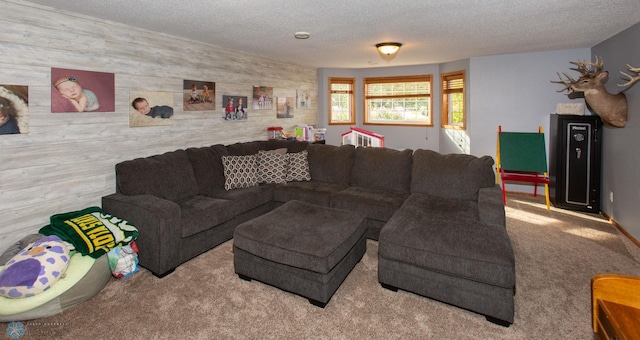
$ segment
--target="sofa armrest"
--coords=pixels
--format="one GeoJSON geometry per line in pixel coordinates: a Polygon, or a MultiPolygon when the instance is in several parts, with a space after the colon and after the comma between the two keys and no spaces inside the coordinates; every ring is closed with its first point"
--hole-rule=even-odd
{"type": "Polygon", "coordinates": [[[102,207],[105,212],[126,220],[133,224],[139,231],[139,235],[136,241],[139,249],[138,257],[140,265],[151,271],[154,275],[161,277],[170,273],[181,263],[180,252],[181,230],[181,215],[179,206],[174,202],[151,195],[127,195],[116,193],[102,197],[102,207]]]}
{"type": "Polygon", "coordinates": [[[502,193],[500,186],[496,184],[494,187],[482,188],[479,191],[478,202],[479,216],[481,221],[488,224],[495,224],[506,228],[506,219],[502,193]]]}

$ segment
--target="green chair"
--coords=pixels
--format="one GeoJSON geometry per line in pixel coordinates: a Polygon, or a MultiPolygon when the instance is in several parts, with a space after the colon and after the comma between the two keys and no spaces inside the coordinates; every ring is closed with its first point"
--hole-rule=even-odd
{"type": "Polygon", "coordinates": [[[504,204],[506,205],[506,193],[505,182],[508,181],[534,183],[534,196],[537,196],[537,188],[539,184],[544,184],[547,210],[550,210],[549,189],[550,180],[548,174],[546,151],[544,136],[541,125],[538,133],[515,132],[503,132],[500,125],[498,131],[497,155],[496,160],[497,169],[496,174],[500,177],[504,204]]]}

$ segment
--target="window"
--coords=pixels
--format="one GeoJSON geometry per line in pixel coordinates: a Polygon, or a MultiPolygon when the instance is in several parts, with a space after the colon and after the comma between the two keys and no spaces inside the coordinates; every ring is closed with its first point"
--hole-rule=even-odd
{"type": "Polygon", "coordinates": [[[329,124],[355,124],[354,90],[355,84],[355,78],[329,78],[329,90],[330,96],[329,101],[329,124]]]}
{"type": "Polygon", "coordinates": [[[465,75],[464,71],[458,71],[454,72],[441,74],[442,90],[442,97],[441,126],[445,128],[461,129],[462,130],[466,129],[465,124],[466,119],[464,106],[465,102],[464,79],[465,75]]]}
{"type": "Polygon", "coordinates": [[[365,115],[364,124],[381,125],[400,125],[423,126],[432,126],[432,116],[431,112],[432,104],[431,98],[432,78],[430,75],[421,75],[417,76],[388,77],[376,78],[364,78],[364,87],[365,115]]]}

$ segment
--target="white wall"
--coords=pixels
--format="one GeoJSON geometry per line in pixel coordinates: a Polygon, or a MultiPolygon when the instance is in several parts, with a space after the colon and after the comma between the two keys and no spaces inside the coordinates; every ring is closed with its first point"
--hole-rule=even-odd
{"type": "MultiPolygon", "coordinates": [[[[569,99],[566,94],[556,92],[562,89],[562,85],[549,82],[558,79],[556,72],[569,72],[570,61],[590,59],[589,49],[564,50],[471,58],[470,63],[471,74],[468,89],[473,93],[470,97],[470,116],[472,123],[467,131],[471,142],[471,154],[478,156],[489,155],[496,158],[497,126],[501,125],[504,131],[525,132],[536,132],[539,126],[543,126],[544,132],[549,130],[549,115],[555,112],[557,103],[584,103],[584,99],[569,99]]],[[[533,193],[533,185],[510,184],[506,185],[508,191],[533,193]]],[[[545,133],[548,158],[549,134],[545,133]]]]}
{"type": "Polygon", "coordinates": [[[604,58],[604,70],[609,70],[609,80],[606,84],[607,90],[611,93],[617,93],[623,90],[627,98],[628,110],[628,122],[624,128],[604,128],[603,133],[603,157],[601,197],[601,210],[611,217],[636,239],[640,242],[640,211],[639,207],[640,197],[640,150],[638,143],[640,132],[640,82],[629,88],[623,88],[616,85],[626,82],[620,75],[619,71],[629,72],[626,65],[630,64],[635,67],[640,67],[640,22],[630,28],[603,42],[593,48],[591,60],[595,60],[595,55],[604,58]],[[610,191],[614,197],[613,203],[609,198],[610,191]]]}
{"type": "Polygon", "coordinates": [[[47,224],[49,215],[100,205],[101,196],[115,192],[114,164],[121,161],[177,149],[267,138],[266,128],[273,125],[282,126],[291,132],[297,123],[317,124],[317,101],[313,98],[310,109],[295,109],[293,119],[276,119],[276,111],[249,111],[249,121],[224,122],[221,103],[223,94],[252,96],[252,86],[273,86],[275,96],[294,96],[297,88],[317,93],[317,69],[289,64],[122,25],[73,14],[68,14],[21,2],[0,1],[0,85],[27,85],[29,89],[29,134],[0,135],[0,249],[47,224]],[[115,112],[89,113],[51,113],[51,67],[115,73],[115,112]],[[175,114],[173,126],[129,128],[129,93],[133,90],[173,92],[175,114]],[[182,111],[182,88],[184,79],[216,82],[216,111],[182,111]]]}
{"type": "Polygon", "coordinates": [[[535,132],[541,124],[546,132],[549,127],[549,115],[555,113],[557,103],[584,103],[584,99],[568,99],[566,94],[556,92],[563,86],[549,82],[558,79],[556,72],[569,72],[569,61],[591,58],[589,49],[565,50],[471,58],[470,64],[471,72],[469,87],[472,92],[470,108],[472,123],[469,132],[471,140],[471,154],[496,156],[496,135],[499,124],[506,131],[524,131],[535,132]]]}

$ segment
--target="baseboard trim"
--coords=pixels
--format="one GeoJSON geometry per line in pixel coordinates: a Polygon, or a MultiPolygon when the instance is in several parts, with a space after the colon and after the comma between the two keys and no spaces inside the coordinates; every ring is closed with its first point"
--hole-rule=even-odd
{"type": "Polygon", "coordinates": [[[640,241],[639,241],[626,231],[624,227],[623,227],[619,224],[612,218],[605,213],[601,211],[600,214],[605,218],[615,227],[623,234],[634,244],[638,247],[640,248],[640,241]]]}

